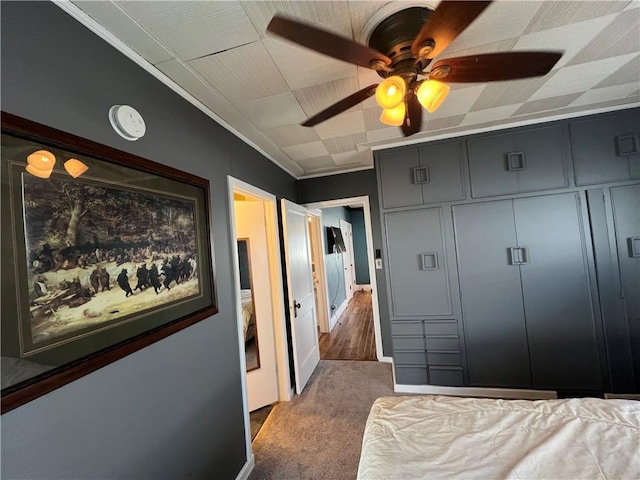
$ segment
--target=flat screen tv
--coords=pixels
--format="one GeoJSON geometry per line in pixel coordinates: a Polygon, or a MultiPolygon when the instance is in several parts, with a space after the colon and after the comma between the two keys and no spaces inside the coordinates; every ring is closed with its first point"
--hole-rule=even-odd
{"type": "Polygon", "coordinates": [[[335,227],[329,226],[327,229],[327,247],[329,253],[341,253],[346,251],[346,249],[342,233],[339,227],[335,227]]]}

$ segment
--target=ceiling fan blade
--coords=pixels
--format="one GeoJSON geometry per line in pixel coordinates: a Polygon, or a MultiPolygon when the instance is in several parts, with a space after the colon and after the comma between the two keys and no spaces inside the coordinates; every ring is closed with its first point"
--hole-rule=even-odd
{"type": "Polygon", "coordinates": [[[275,15],[267,27],[268,31],[307,48],[340,60],[368,68],[372,68],[372,62],[380,61],[389,66],[391,61],[388,57],[373,49],[328,31],[293,20],[275,15]]]}
{"type": "Polygon", "coordinates": [[[538,76],[542,76],[548,73],[562,56],[561,52],[504,52],[500,53],[484,54],[444,59],[435,63],[430,71],[434,73],[432,78],[448,82],[484,82],[508,80],[538,76]],[[437,74],[438,69],[443,72],[443,76],[437,74]],[[447,68],[451,68],[448,74],[444,75],[447,68]]]}
{"type": "Polygon", "coordinates": [[[421,105],[415,95],[411,95],[407,100],[407,113],[405,121],[401,127],[403,133],[405,137],[412,135],[420,131],[421,127],[423,110],[421,105]]]}
{"type": "Polygon", "coordinates": [[[336,115],[345,111],[363,101],[375,94],[377,84],[373,84],[345,98],[334,104],[310,118],[300,125],[310,127],[312,127],[336,115]]]}
{"type": "Polygon", "coordinates": [[[443,0],[433,13],[429,20],[425,23],[412,44],[412,52],[418,56],[421,45],[428,40],[433,40],[435,44],[434,48],[426,57],[431,59],[437,56],[461,33],[478,17],[492,1],[469,1],[443,0]]]}

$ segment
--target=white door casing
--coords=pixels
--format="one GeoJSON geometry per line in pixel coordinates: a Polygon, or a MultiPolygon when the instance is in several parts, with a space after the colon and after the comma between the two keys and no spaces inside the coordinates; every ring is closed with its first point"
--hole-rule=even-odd
{"type": "Polygon", "coordinates": [[[234,206],[237,238],[249,238],[249,249],[254,307],[254,317],[257,331],[256,335],[258,348],[259,362],[260,367],[247,373],[247,391],[249,412],[279,401],[274,325],[269,287],[269,269],[264,204],[257,201],[235,201],[234,206]]]}
{"type": "Polygon", "coordinates": [[[339,221],[339,225],[342,232],[346,250],[342,255],[344,275],[345,296],[347,304],[350,302],[353,297],[355,287],[354,262],[353,242],[352,235],[352,224],[341,219],[339,221]]]}
{"type": "Polygon", "coordinates": [[[287,276],[289,303],[293,349],[296,386],[296,393],[301,393],[320,360],[314,292],[312,273],[312,262],[306,209],[287,200],[281,199],[283,233],[285,248],[285,263],[287,276]]]}

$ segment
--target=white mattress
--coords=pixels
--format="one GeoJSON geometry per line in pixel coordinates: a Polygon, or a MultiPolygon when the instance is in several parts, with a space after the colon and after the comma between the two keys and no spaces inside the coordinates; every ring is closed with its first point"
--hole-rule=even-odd
{"type": "Polygon", "coordinates": [[[440,396],[412,396],[408,397],[381,397],[373,404],[365,429],[358,474],[360,480],[461,478],[468,479],[640,479],[640,402],[627,400],[576,399],[531,401],[444,397],[440,396]]]}

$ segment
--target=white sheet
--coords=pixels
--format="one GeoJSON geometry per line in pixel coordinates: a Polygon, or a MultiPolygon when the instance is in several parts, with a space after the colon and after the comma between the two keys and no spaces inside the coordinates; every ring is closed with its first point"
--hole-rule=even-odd
{"type": "Polygon", "coordinates": [[[640,479],[640,402],[627,400],[575,399],[530,401],[443,397],[439,396],[413,396],[409,397],[382,397],[374,402],[366,425],[358,474],[360,480],[461,478],[468,479],[640,479]]]}

